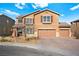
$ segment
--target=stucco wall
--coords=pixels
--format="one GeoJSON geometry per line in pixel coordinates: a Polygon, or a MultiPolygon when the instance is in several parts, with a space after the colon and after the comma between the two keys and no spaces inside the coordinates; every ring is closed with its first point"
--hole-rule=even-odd
{"type": "Polygon", "coordinates": [[[74,22],[76,23],[72,23],[71,27],[72,37],[79,37],[79,22],[74,22]]]}
{"type": "MultiPolygon", "coordinates": [[[[42,12],[38,14],[37,13],[34,17],[34,14],[30,14],[30,15],[24,17],[23,20],[23,24],[24,24],[26,19],[24,19],[29,17],[33,18],[34,22],[34,25],[33,23],[35,32],[34,34],[38,34],[38,29],[56,29],[56,33],[58,37],[59,32],[59,28],[58,25],[59,27],[58,15],[48,11],[43,11],[45,12],[42,12]],[[41,21],[41,16],[43,16],[44,15],[51,15],[52,16],[52,20],[51,24],[43,24],[41,21]]],[[[27,27],[26,24],[25,26],[27,27]]]]}
{"type": "Polygon", "coordinates": [[[56,33],[59,33],[59,27],[58,29],[59,24],[58,21],[59,23],[58,19],[58,15],[48,11],[45,11],[36,15],[35,16],[35,26],[36,30],[41,29],[56,29],[56,33]],[[52,20],[51,24],[43,24],[41,21],[41,16],[43,16],[44,15],[51,15],[52,16],[52,20]]]}

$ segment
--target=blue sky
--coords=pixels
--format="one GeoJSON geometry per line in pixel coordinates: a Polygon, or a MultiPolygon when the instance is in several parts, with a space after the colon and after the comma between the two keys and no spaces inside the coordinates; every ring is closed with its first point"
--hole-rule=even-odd
{"type": "Polygon", "coordinates": [[[4,14],[16,20],[16,16],[28,14],[37,10],[43,10],[47,8],[60,14],[62,16],[59,16],[59,21],[64,22],[71,22],[71,21],[79,19],[79,3],[0,3],[0,14],[4,14]]]}

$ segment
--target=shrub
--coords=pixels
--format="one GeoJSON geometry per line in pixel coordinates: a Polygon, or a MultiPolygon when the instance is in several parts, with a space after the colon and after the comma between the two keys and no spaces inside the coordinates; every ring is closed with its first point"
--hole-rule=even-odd
{"type": "Polygon", "coordinates": [[[2,38],[0,41],[1,42],[12,42],[10,40],[2,38]]]}
{"type": "Polygon", "coordinates": [[[78,38],[79,40],[79,33],[77,33],[75,35],[77,40],[78,38]]]}

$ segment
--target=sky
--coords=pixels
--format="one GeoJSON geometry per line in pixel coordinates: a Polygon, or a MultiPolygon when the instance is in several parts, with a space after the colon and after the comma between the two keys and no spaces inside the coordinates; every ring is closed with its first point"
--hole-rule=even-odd
{"type": "Polygon", "coordinates": [[[20,15],[24,15],[34,12],[38,10],[45,10],[47,8],[60,14],[59,19],[60,22],[69,22],[79,19],[79,3],[0,3],[0,14],[4,14],[10,17],[15,20],[16,20],[16,17],[20,15]]]}

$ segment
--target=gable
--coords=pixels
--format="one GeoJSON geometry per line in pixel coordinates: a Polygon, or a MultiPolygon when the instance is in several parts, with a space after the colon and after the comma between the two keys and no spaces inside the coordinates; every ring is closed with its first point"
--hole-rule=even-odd
{"type": "Polygon", "coordinates": [[[46,9],[46,10],[41,11],[39,10],[35,12],[22,16],[22,18],[25,17],[30,16],[33,15],[31,16],[37,15],[43,13],[52,13],[56,15],[59,15],[59,13],[46,9]]]}
{"type": "MultiPolygon", "coordinates": [[[[35,14],[35,16],[40,15],[41,16],[50,15],[50,16],[54,14],[48,11],[45,11],[37,14],[35,14]]],[[[56,15],[56,14],[55,13],[55,15],[56,15]]]]}
{"type": "Polygon", "coordinates": [[[0,20],[5,22],[7,20],[11,22],[15,23],[15,20],[3,14],[1,15],[0,16],[0,20]]]}
{"type": "Polygon", "coordinates": [[[48,10],[44,10],[42,11],[41,11],[37,13],[34,14],[37,15],[42,13],[44,13],[48,14],[49,13],[59,15],[58,13],[48,10]]]}

